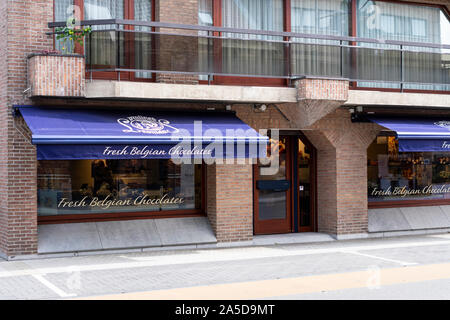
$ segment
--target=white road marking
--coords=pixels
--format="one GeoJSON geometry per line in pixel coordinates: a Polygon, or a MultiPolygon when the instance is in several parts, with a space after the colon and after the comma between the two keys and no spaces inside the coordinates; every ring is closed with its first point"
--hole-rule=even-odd
{"type": "Polygon", "coordinates": [[[377,259],[395,263],[405,266],[417,265],[418,263],[407,262],[403,261],[386,258],[374,255],[362,253],[361,252],[345,250],[342,250],[343,253],[349,253],[353,254],[367,257],[377,259]]]}
{"type": "Polygon", "coordinates": [[[427,237],[437,238],[450,239],[450,233],[446,234],[432,235],[430,235],[427,237]]]}
{"type": "Polygon", "coordinates": [[[68,268],[75,268],[78,272],[93,271],[98,271],[124,269],[169,265],[227,261],[234,261],[263,258],[271,258],[292,256],[311,255],[333,253],[341,253],[344,251],[365,251],[396,248],[422,247],[429,246],[450,245],[450,240],[437,241],[409,242],[405,242],[386,244],[358,246],[343,246],[320,249],[310,249],[288,250],[275,247],[250,247],[244,248],[200,250],[187,254],[186,253],[165,255],[153,255],[145,257],[120,256],[133,262],[122,262],[102,264],[80,265],[73,265],[62,267],[38,268],[34,268],[3,272],[0,272],[0,278],[31,275],[38,275],[68,272],[68,268]]]}
{"type": "Polygon", "coordinates": [[[32,277],[39,281],[39,282],[58,295],[63,298],[73,297],[77,295],[73,293],[67,293],[62,290],[43,277],[43,275],[39,274],[33,274],[32,277]]]}

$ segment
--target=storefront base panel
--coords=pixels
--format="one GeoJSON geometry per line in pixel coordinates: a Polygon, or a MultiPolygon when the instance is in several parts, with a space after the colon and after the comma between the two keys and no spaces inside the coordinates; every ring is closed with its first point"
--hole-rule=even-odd
{"type": "Polygon", "coordinates": [[[448,236],[442,234],[450,233],[450,228],[439,228],[437,229],[422,229],[420,230],[402,231],[377,232],[371,233],[368,234],[369,238],[385,238],[396,237],[409,236],[430,235],[439,235],[439,237],[448,236]]]}
{"type": "Polygon", "coordinates": [[[401,231],[429,230],[450,228],[450,206],[425,206],[421,207],[409,207],[391,208],[369,209],[368,216],[368,229],[370,233],[390,232],[401,231]]]}
{"type": "Polygon", "coordinates": [[[213,244],[217,242],[210,225],[206,217],[194,217],[188,218],[153,219],[120,221],[63,224],[40,225],[38,232],[38,254],[108,250],[138,248],[171,246],[197,244],[213,244]]]}

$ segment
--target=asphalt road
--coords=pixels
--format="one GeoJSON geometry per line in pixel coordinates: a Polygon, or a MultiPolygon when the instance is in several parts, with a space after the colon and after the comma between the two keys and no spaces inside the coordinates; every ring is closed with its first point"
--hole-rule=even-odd
{"type": "Polygon", "coordinates": [[[223,299],[450,299],[450,234],[444,234],[329,242],[323,243],[192,250],[155,251],[98,255],[19,261],[0,261],[0,299],[223,299]]]}

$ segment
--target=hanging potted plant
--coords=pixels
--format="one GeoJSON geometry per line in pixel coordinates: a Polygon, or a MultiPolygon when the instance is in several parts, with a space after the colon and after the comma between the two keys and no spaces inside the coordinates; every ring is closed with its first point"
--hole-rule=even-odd
{"type": "Polygon", "coordinates": [[[88,34],[92,32],[91,27],[76,28],[76,22],[74,18],[72,21],[72,25],[67,24],[65,27],[59,27],[55,29],[56,36],[56,40],[61,41],[62,45],[62,52],[65,54],[73,54],[74,52],[75,44],[78,43],[81,47],[84,43],[84,39],[88,34]]]}
{"type": "Polygon", "coordinates": [[[75,19],[71,19],[65,27],[55,28],[56,38],[61,44],[61,52],[50,50],[34,53],[28,56],[28,87],[26,91],[30,97],[39,96],[83,97],[85,88],[85,62],[84,55],[74,53],[76,43],[83,46],[85,37],[91,32],[91,28],[87,27],[81,28],[76,26],[75,19]]]}

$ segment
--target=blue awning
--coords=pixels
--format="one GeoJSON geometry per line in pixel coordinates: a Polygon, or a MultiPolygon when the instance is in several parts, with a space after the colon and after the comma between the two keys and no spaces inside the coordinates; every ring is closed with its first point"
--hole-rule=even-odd
{"type": "Polygon", "coordinates": [[[252,158],[265,157],[268,138],[259,134],[230,112],[151,112],[147,110],[123,110],[48,108],[32,106],[16,106],[20,112],[32,133],[32,143],[37,145],[37,160],[104,159],[147,159],[154,158],[165,159],[177,157],[186,158],[252,158]]]}
{"type": "Polygon", "coordinates": [[[416,117],[414,118],[379,116],[369,116],[368,119],[386,128],[396,132],[399,143],[399,151],[404,152],[424,152],[443,151],[450,152],[450,119],[424,117],[420,118],[416,117]]]}

